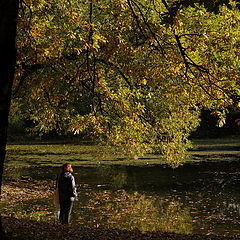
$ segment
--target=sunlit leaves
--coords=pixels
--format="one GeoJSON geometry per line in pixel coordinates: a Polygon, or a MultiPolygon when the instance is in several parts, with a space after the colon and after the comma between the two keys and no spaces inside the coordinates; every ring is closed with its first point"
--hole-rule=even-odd
{"type": "MultiPolygon", "coordinates": [[[[188,140],[189,134],[198,126],[200,109],[204,107],[221,112],[230,105],[238,106],[239,100],[239,54],[237,50],[239,46],[239,11],[232,3],[232,8],[216,6],[219,11],[217,15],[207,11],[204,5],[183,1],[184,9],[171,13],[175,3],[168,8],[164,2],[148,1],[80,1],[53,1],[41,0],[42,1],[27,2],[28,6],[19,14],[18,63],[15,85],[18,94],[28,106],[27,118],[32,120],[34,124],[33,131],[44,133],[55,131],[64,134],[81,134],[125,150],[127,154],[134,158],[148,152],[159,153],[173,166],[180,164],[186,157],[186,150],[190,145],[188,140]],[[173,21],[166,23],[167,14],[171,15],[173,21]]],[[[225,122],[222,114],[218,125],[220,126],[225,122]]]]}
{"type": "MultiPolygon", "coordinates": [[[[238,27],[235,23],[239,21],[239,11],[233,7],[230,11],[227,7],[221,7],[218,15],[208,12],[202,7],[197,7],[197,9],[191,8],[181,13],[182,26],[176,29],[176,30],[179,35],[189,57],[199,66],[206,68],[208,72],[208,76],[205,74],[201,76],[203,77],[199,82],[199,84],[204,91],[205,99],[202,104],[209,107],[209,102],[214,105],[215,108],[221,108],[221,106],[226,106],[232,103],[232,90],[239,87],[236,86],[236,78],[239,74],[237,67],[235,67],[239,57],[236,49],[238,48],[236,40],[238,39],[237,32],[239,32],[238,27]],[[191,37],[191,41],[187,40],[191,37]]],[[[194,77],[196,77],[196,73],[194,73],[194,77]]]]}

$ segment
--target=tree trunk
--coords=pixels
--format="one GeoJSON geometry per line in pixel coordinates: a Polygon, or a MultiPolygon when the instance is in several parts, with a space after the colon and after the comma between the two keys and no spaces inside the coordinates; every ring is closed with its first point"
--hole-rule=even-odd
{"type": "MultiPolygon", "coordinates": [[[[4,164],[6,149],[7,134],[8,118],[11,96],[11,92],[14,75],[15,70],[16,54],[15,42],[16,34],[16,21],[18,12],[19,0],[0,0],[0,194],[2,193],[1,190],[2,181],[4,164]]],[[[1,214],[0,216],[0,239],[3,239],[3,232],[1,220],[1,214]]]]}

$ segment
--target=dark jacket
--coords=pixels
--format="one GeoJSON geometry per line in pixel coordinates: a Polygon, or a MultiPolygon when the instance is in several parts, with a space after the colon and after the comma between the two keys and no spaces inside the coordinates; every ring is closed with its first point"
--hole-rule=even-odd
{"type": "Polygon", "coordinates": [[[73,201],[76,199],[77,195],[75,181],[74,176],[69,172],[64,172],[59,175],[58,180],[59,198],[60,202],[63,201],[73,201]]]}

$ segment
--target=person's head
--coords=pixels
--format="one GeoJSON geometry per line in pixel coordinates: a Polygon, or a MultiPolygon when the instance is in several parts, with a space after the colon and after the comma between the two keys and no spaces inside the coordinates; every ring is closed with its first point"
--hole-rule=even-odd
{"type": "Polygon", "coordinates": [[[68,172],[73,173],[73,169],[70,163],[66,163],[62,165],[62,172],[68,172]]]}

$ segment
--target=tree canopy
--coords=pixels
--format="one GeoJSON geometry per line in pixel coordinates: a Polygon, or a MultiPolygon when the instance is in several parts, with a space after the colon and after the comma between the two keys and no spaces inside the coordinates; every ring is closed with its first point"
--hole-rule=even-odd
{"type": "Polygon", "coordinates": [[[226,111],[229,107],[240,108],[240,96],[239,75],[240,65],[238,48],[240,43],[239,34],[240,18],[238,1],[181,0],[177,1],[133,0],[64,0],[60,2],[55,0],[26,0],[22,5],[19,13],[17,46],[18,50],[16,73],[14,85],[12,109],[17,109],[23,118],[31,121],[30,131],[43,134],[55,131],[61,134],[81,134],[118,148],[135,157],[147,152],[160,153],[171,166],[176,166],[186,158],[186,150],[190,145],[188,138],[191,132],[195,130],[200,120],[199,114],[202,108],[207,108],[219,117],[219,127],[223,124],[226,111]]]}

